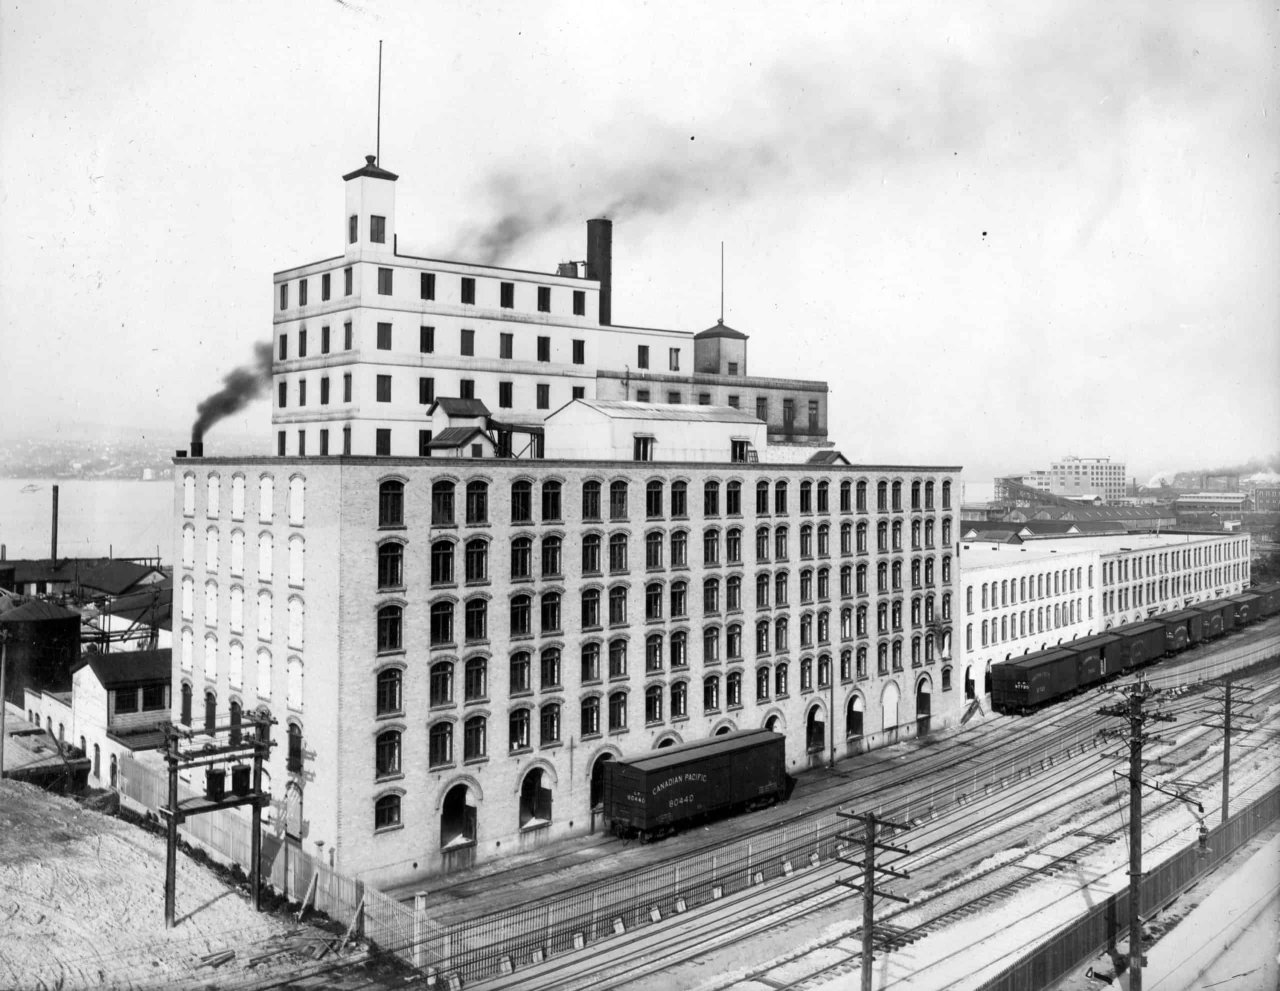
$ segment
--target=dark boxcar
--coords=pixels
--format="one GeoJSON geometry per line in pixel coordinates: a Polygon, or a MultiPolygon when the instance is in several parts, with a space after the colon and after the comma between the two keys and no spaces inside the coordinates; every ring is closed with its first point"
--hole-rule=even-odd
{"type": "Polygon", "coordinates": [[[1139,667],[1162,657],[1166,649],[1165,626],[1159,622],[1145,622],[1117,627],[1110,631],[1121,638],[1120,663],[1124,670],[1139,667]]]}
{"type": "Polygon", "coordinates": [[[1161,615],[1156,618],[1166,626],[1166,651],[1172,654],[1202,641],[1203,614],[1193,609],[1186,609],[1161,615]]]}
{"type": "Polygon", "coordinates": [[[785,736],[760,728],[742,731],[662,749],[632,760],[604,763],[604,815],[616,833],[628,835],[637,831],[643,836],[673,828],[688,820],[723,813],[758,802],[764,805],[785,795],[785,736]]]}
{"type": "Polygon", "coordinates": [[[1096,663],[1096,677],[1091,681],[1082,683],[1082,687],[1104,679],[1122,669],[1121,662],[1123,640],[1113,633],[1102,633],[1073,641],[1067,646],[1076,651],[1081,660],[1082,676],[1093,674],[1093,667],[1096,663]],[[1096,655],[1096,662],[1091,660],[1096,655]]]}
{"type": "Polygon", "coordinates": [[[1260,618],[1261,597],[1250,592],[1245,592],[1226,598],[1234,607],[1234,627],[1240,627],[1250,624],[1260,618]]]}
{"type": "Polygon", "coordinates": [[[1078,687],[1076,657],[1074,650],[1057,647],[1001,662],[992,666],[992,708],[999,712],[1008,713],[1024,712],[1057,699],[1072,692],[1078,687]]]}
{"type": "Polygon", "coordinates": [[[1231,629],[1235,609],[1224,599],[1217,599],[1195,604],[1189,608],[1201,613],[1203,617],[1202,624],[1202,639],[1207,640],[1216,639],[1231,629]]]}
{"type": "Polygon", "coordinates": [[[1078,687],[1084,688],[1103,680],[1105,674],[1103,667],[1102,645],[1095,643],[1086,643],[1082,641],[1073,641],[1063,645],[1063,648],[1073,651],[1076,657],[1077,681],[1078,687]]]}
{"type": "Polygon", "coordinates": [[[1267,585],[1255,586],[1248,591],[1252,593],[1258,595],[1260,599],[1259,608],[1260,618],[1266,618],[1280,613],[1280,582],[1267,585]]]}

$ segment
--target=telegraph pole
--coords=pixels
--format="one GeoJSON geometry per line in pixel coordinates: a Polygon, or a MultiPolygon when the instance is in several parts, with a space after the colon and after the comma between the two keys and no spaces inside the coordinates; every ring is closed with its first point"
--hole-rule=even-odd
{"type": "Polygon", "coordinates": [[[1221,723],[1203,723],[1204,727],[1223,731],[1223,757],[1221,822],[1225,823],[1229,816],[1230,751],[1233,718],[1245,719],[1250,718],[1234,712],[1233,706],[1246,703],[1244,699],[1237,698],[1233,700],[1233,687],[1245,693],[1253,690],[1249,685],[1234,685],[1230,674],[1208,682],[1210,686],[1222,689],[1222,697],[1210,699],[1223,704],[1221,713],[1202,709],[1208,715],[1221,717],[1221,723]]]}
{"type": "Polygon", "coordinates": [[[910,878],[907,873],[875,864],[875,856],[877,849],[904,855],[909,853],[908,849],[877,841],[877,826],[899,831],[906,831],[911,827],[879,818],[873,813],[858,814],[840,811],[838,817],[861,823],[864,831],[861,837],[841,833],[839,838],[863,844],[863,861],[855,861],[839,855],[836,860],[862,870],[861,882],[848,878],[837,879],[838,883],[862,893],[863,915],[861,931],[861,991],[872,991],[874,932],[874,898],[879,895],[905,904],[910,900],[874,887],[876,872],[903,879],[910,878]]]}
{"type": "MultiPolygon", "coordinates": [[[[1144,743],[1158,739],[1146,735],[1143,728],[1148,721],[1172,721],[1174,717],[1158,712],[1144,711],[1144,703],[1155,698],[1159,691],[1140,681],[1119,690],[1128,693],[1127,702],[1101,708],[1098,713],[1128,719],[1130,807],[1130,859],[1128,892],[1129,902],[1129,984],[1131,991],[1142,991],[1142,925],[1140,916],[1142,869],[1142,752],[1144,743]]],[[[1122,737],[1126,735],[1124,730],[1103,730],[1104,735],[1122,737]]]]}

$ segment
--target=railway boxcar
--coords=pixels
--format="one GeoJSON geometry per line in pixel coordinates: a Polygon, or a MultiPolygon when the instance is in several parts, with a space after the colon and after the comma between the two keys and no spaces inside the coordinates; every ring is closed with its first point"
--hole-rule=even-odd
{"type": "Polygon", "coordinates": [[[1142,666],[1164,656],[1166,648],[1165,625],[1159,622],[1148,621],[1114,628],[1110,631],[1121,639],[1120,652],[1120,667],[1125,670],[1142,666]]]}
{"type": "Polygon", "coordinates": [[[1266,585],[1255,586],[1248,590],[1261,598],[1259,609],[1261,618],[1266,618],[1280,613],[1280,583],[1274,583],[1266,585]]]}
{"type": "Polygon", "coordinates": [[[607,762],[604,766],[604,816],[616,834],[626,836],[638,834],[644,839],[673,830],[691,820],[728,813],[745,807],[766,805],[785,797],[787,781],[785,770],[785,736],[760,728],[736,732],[662,749],[628,761],[607,762]]]}
{"type": "Polygon", "coordinates": [[[1110,675],[1122,670],[1121,660],[1123,644],[1123,639],[1113,633],[1103,633],[1078,639],[1064,646],[1076,651],[1081,660],[1082,687],[1104,679],[1110,675]],[[1084,681],[1085,676],[1091,677],[1092,681],[1084,681]],[[1096,665],[1096,677],[1093,673],[1096,665]]]}
{"type": "Polygon", "coordinates": [[[1228,597],[1226,601],[1232,604],[1235,610],[1234,619],[1234,627],[1240,627],[1251,624],[1260,618],[1262,601],[1261,597],[1251,592],[1244,592],[1228,597]]]}
{"type": "Polygon", "coordinates": [[[1203,638],[1203,614],[1193,609],[1186,609],[1161,615],[1156,618],[1166,626],[1166,653],[1175,653],[1199,643],[1203,638]]]}
{"type": "Polygon", "coordinates": [[[1195,604],[1189,608],[1202,614],[1202,639],[1207,640],[1212,640],[1221,636],[1232,628],[1232,622],[1234,615],[1234,609],[1224,598],[1195,604]]]}
{"type": "Polygon", "coordinates": [[[992,666],[992,708],[1003,713],[1024,712],[1053,701],[1076,690],[1079,684],[1076,650],[1056,647],[1001,662],[992,666]]]}

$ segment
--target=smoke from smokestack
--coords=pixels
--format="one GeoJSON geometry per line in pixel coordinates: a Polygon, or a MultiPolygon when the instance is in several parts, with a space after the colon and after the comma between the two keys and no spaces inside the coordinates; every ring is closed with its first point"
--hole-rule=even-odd
{"type": "Polygon", "coordinates": [[[201,441],[206,431],[222,419],[239,411],[250,402],[262,395],[272,380],[272,350],[270,342],[260,342],[254,345],[254,363],[237,367],[224,376],[222,388],[199,403],[197,407],[197,416],[191,428],[193,442],[201,441]]]}

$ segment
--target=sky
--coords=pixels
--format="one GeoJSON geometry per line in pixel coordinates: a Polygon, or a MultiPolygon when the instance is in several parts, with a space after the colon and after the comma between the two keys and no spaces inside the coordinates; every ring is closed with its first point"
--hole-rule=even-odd
{"type": "MultiPolygon", "coordinates": [[[[66,0],[0,5],[0,429],[14,435],[76,428],[185,431],[199,402],[271,336],[273,271],[342,253],[343,175],[376,149],[378,40],[384,41],[380,163],[396,173],[399,246],[407,252],[553,272],[558,261],[584,258],[587,217],[614,219],[614,322],[697,331],[714,324],[720,309],[720,242],[725,242],[725,322],[749,334],[753,372],[830,382],[830,436],[852,461],[963,465],[970,479],[1040,467],[1065,454],[1122,458],[1139,478],[1182,467],[1209,467],[1280,452],[1280,77],[1280,17],[1269,3],[801,3],[415,3],[368,0],[178,3],[66,0]]],[[[266,450],[271,409],[261,400],[210,431],[211,454],[266,450]]]]}

